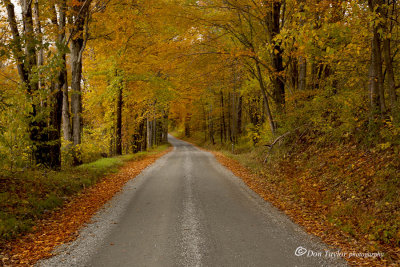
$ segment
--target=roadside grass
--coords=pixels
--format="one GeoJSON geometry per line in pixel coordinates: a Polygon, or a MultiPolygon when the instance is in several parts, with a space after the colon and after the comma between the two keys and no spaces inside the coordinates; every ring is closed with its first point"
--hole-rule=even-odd
{"type": "Polygon", "coordinates": [[[232,151],[229,146],[213,145],[204,141],[204,136],[195,135],[190,138],[186,138],[181,135],[177,136],[207,149],[219,151],[226,156],[239,162],[262,180],[267,192],[273,188],[275,197],[291,206],[296,206],[308,214],[314,214],[314,219],[318,219],[331,226],[345,233],[350,237],[366,245],[365,249],[369,251],[391,251],[395,261],[398,260],[400,243],[400,159],[395,147],[384,149],[366,148],[350,142],[341,144],[331,143],[321,144],[310,140],[302,143],[298,142],[295,147],[284,143],[280,145],[275,146],[269,155],[267,163],[263,163],[267,150],[264,146],[253,146],[239,144],[240,150],[232,151]]]}
{"type": "Polygon", "coordinates": [[[17,172],[12,172],[0,171],[0,248],[5,242],[10,240],[30,231],[34,227],[35,223],[53,210],[58,209],[63,205],[63,203],[72,197],[79,194],[82,190],[95,184],[103,177],[108,174],[117,172],[119,168],[126,162],[131,161],[138,161],[148,155],[156,154],[168,148],[170,144],[157,147],[147,152],[143,152],[108,158],[102,158],[93,162],[84,164],[77,167],[71,167],[65,168],[60,171],[54,171],[46,169],[26,170],[21,170],[17,172]]]}

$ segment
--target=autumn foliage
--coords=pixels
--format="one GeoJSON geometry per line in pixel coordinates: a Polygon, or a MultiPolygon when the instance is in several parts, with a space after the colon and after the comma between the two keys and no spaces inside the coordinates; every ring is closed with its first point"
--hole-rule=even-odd
{"type": "Polygon", "coordinates": [[[400,149],[399,66],[399,3],[395,1],[373,0],[265,0],[261,1],[239,0],[224,1],[138,0],[85,1],[81,0],[22,1],[14,6],[13,1],[2,0],[0,17],[0,166],[7,175],[23,170],[42,171],[48,167],[56,171],[103,157],[144,151],[167,141],[168,130],[202,144],[227,151],[241,158],[241,162],[252,167],[259,173],[266,173],[301,203],[304,197],[304,210],[316,204],[307,201],[306,196],[312,196],[327,213],[323,220],[355,239],[373,243],[377,246],[398,247],[400,243],[399,154],[400,149]]]}

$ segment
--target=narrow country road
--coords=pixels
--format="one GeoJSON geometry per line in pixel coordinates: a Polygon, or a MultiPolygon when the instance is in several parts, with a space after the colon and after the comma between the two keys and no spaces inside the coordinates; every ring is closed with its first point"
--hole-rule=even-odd
{"type": "Polygon", "coordinates": [[[277,210],[246,187],[240,179],[236,177],[217,162],[212,154],[202,151],[187,143],[169,136],[169,141],[174,146],[174,150],[160,159],[140,175],[126,184],[122,192],[116,196],[93,218],[93,222],[85,227],[76,241],[58,248],[54,257],[37,264],[41,266],[228,266],[346,266],[345,261],[335,258],[325,257],[325,250],[333,251],[316,238],[306,233],[281,212],[277,210]],[[306,252],[299,257],[294,254],[297,248],[297,254],[306,252]]]}

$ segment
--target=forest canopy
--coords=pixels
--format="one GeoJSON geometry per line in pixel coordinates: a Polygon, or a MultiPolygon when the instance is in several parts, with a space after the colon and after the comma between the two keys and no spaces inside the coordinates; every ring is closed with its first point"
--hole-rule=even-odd
{"type": "Polygon", "coordinates": [[[255,146],[269,144],[284,134],[308,132],[316,142],[353,142],[382,149],[397,147],[399,140],[399,27],[397,2],[380,0],[358,1],[308,0],[221,1],[137,0],[106,1],[84,0],[19,1],[1,0],[0,93],[0,164],[7,169],[42,166],[58,169],[63,164],[79,164],[102,156],[137,152],[167,141],[168,129],[182,131],[187,137],[196,134],[213,143],[255,146]]]}

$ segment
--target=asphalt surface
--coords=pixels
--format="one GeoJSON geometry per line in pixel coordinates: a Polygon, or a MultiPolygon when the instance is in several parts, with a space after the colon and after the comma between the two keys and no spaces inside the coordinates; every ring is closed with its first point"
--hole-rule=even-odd
{"type": "Polygon", "coordinates": [[[341,259],[325,256],[325,251],[338,251],[333,248],[329,248],[317,238],[308,234],[286,216],[245,186],[243,182],[216,161],[212,154],[202,151],[187,143],[169,136],[169,141],[174,146],[174,150],[157,161],[140,175],[126,184],[122,192],[113,198],[93,219],[92,223],[83,228],[78,239],[57,249],[54,257],[39,263],[40,266],[261,266],[346,266],[345,262],[341,259]]]}

